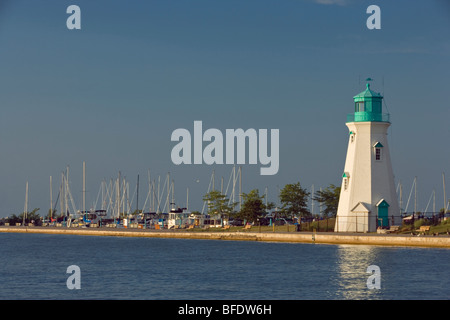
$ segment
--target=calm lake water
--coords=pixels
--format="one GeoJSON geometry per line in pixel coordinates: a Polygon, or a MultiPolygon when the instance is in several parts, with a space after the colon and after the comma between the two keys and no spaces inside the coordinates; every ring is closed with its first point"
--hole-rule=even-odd
{"type": "Polygon", "coordinates": [[[239,300],[278,300],[393,299],[450,299],[450,279],[448,272],[450,265],[450,249],[342,245],[335,245],[199,240],[110,237],[91,236],[0,233],[0,299],[109,299],[220,300],[224,299],[239,300]],[[72,275],[66,272],[70,265],[77,265],[80,269],[81,290],[69,290],[65,282],[72,275]],[[366,286],[370,274],[365,272],[370,264],[380,267],[381,289],[370,289],[366,286]]]}

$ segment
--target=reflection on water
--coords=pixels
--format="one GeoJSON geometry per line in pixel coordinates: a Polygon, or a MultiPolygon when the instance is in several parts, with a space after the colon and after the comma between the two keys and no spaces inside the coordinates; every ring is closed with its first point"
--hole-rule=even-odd
{"type": "MultiPolygon", "coordinates": [[[[350,299],[354,300],[361,299],[380,299],[382,287],[379,289],[369,289],[367,286],[367,279],[372,275],[366,272],[368,267],[371,265],[377,265],[377,261],[379,257],[380,247],[369,246],[341,245],[337,246],[336,269],[336,278],[335,280],[337,285],[336,292],[336,299],[350,299]]],[[[383,279],[383,270],[381,270],[381,279],[383,279]]]]}

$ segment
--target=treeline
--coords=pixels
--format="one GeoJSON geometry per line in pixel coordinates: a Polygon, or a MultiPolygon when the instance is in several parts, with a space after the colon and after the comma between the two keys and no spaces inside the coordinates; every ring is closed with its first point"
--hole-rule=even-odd
{"type": "MultiPolygon", "coordinates": [[[[286,218],[291,219],[295,217],[313,217],[308,207],[308,202],[311,198],[321,204],[323,210],[320,215],[323,217],[335,217],[337,210],[341,188],[332,184],[323,190],[317,191],[313,195],[301,186],[300,182],[292,184],[287,184],[280,190],[279,199],[281,206],[277,212],[277,218],[286,218]]],[[[202,199],[208,203],[208,215],[217,215],[221,218],[228,217],[240,219],[250,222],[255,222],[259,219],[264,217],[275,208],[274,202],[267,202],[264,195],[260,195],[258,189],[254,189],[247,193],[241,193],[242,203],[240,210],[236,210],[238,203],[231,203],[227,197],[219,191],[215,190],[206,194],[202,199]]]]}
{"type": "MultiPolygon", "coordinates": [[[[40,225],[42,223],[42,219],[38,212],[41,208],[36,208],[29,212],[23,212],[17,215],[13,214],[10,216],[2,219],[4,223],[5,222],[9,223],[10,225],[14,225],[17,223],[23,224],[24,223],[26,224],[31,223],[36,225],[40,225]]],[[[51,217],[55,217],[56,210],[53,211],[53,214],[51,214],[50,210],[45,218],[48,219],[51,217]]]]}

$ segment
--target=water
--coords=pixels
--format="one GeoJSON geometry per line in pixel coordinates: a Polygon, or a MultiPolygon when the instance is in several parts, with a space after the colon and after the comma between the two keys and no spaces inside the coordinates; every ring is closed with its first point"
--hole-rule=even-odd
{"type": "Polygon", "coordinates": [[[449,249],[367,246],[359,245],[333,245],[202,240],[110,237],[91,236],[1,233],[0,238],[0,299],[109,299],[220,300],[224,299],[241,300],[276,300],[389,299],[450,299],[450,278],[447,273],[450,266],[450,253],[449,249]],[[65,273],[69,265],[78,265],[81,271],[81,290],[69,290],[65,284],[71,274],[65,273]],[[368,289],[366,268],[371,265],[379,266],[381,273],[381,289],[368,289]]]}

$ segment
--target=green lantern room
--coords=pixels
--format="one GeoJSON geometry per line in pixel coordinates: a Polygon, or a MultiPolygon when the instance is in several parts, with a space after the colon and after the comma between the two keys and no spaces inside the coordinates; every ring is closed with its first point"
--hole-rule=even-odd
{"type": "Polygon", "coordinates": [[[355,105],[355,113],[347,115],[347,122],[361,122],[366,121],[385,122],[389,122],[389,114],[385,113],[382,113],[382,101],[383,97],[381,94],[374,91],[370,89],[370,83],[366,83],[366,90],[353,97],[355,105]]]}

